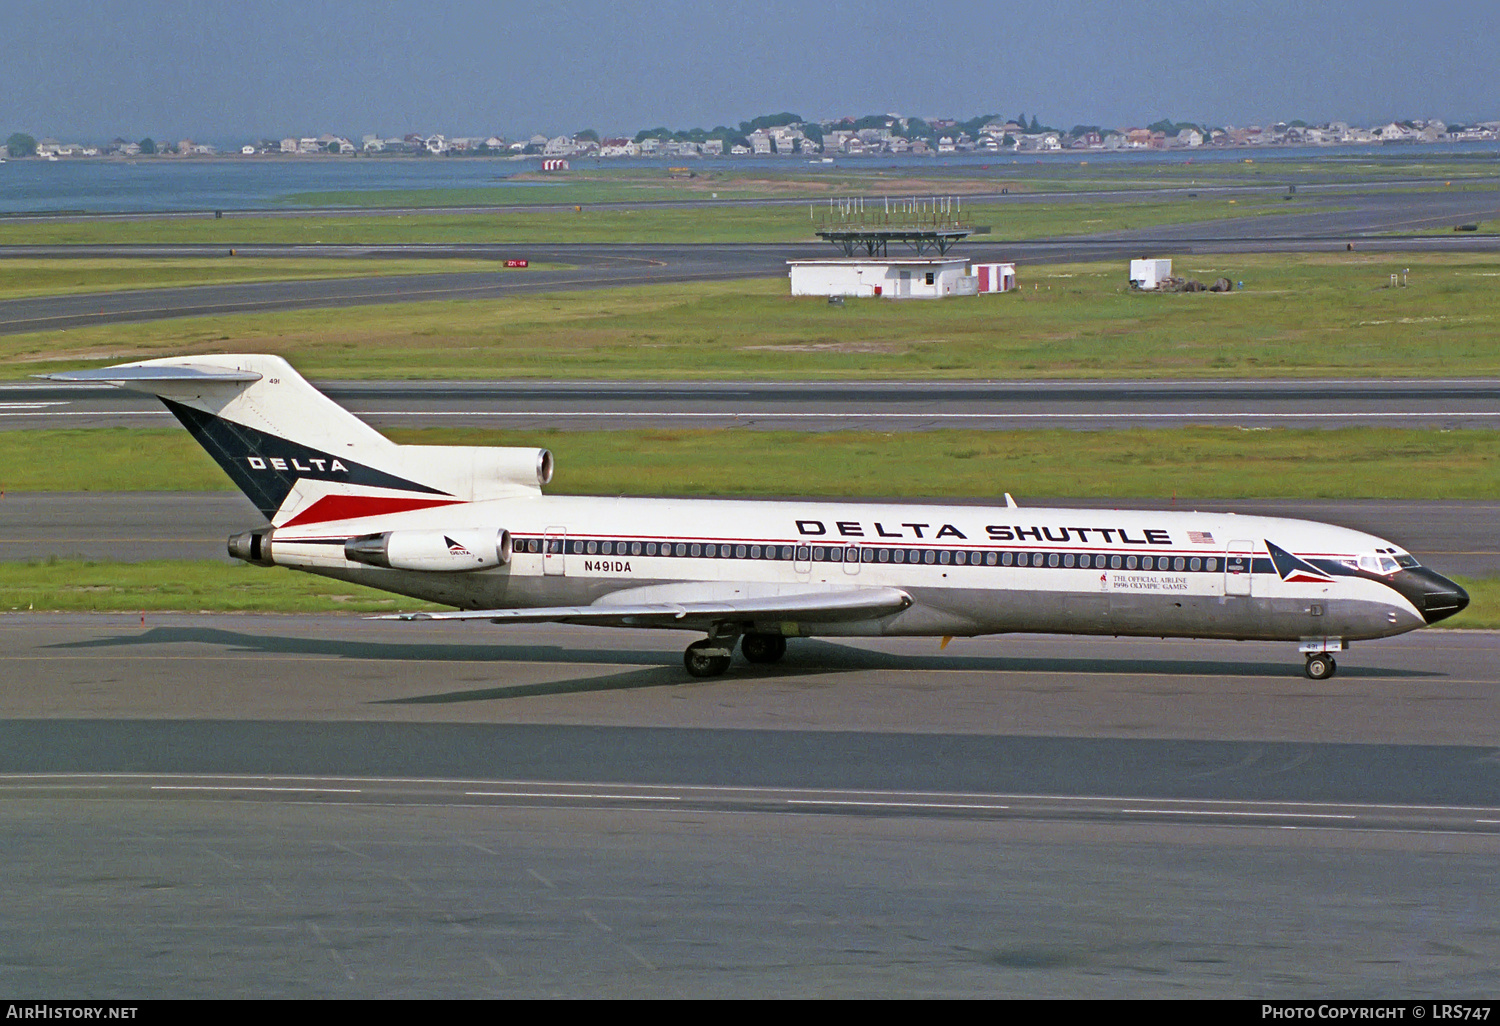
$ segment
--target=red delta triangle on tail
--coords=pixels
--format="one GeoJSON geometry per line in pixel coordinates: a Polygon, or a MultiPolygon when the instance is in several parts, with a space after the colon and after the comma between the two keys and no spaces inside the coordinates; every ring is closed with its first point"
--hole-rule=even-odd
{"type": "Polygon", "coordinates": [[[288,527],[306,524],[355,519],[458,504],[461,500],[451,499],[429,499],[388,496],[342,495],[328,495],[319,499],[281,526],[288,527]]]}

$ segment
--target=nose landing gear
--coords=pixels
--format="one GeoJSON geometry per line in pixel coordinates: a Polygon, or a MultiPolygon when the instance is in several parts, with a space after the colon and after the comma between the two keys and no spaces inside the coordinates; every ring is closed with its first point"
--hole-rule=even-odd
{"type": "Polygon", "coordinates": [[[1337,669],[1336,661],[1330,653],[1314,653],[1307,656],[1304,672],[1306,677],[1312,680],[1325,680],[1334,676],[1337,669]]]}
{"type": "Polygon", "coordinates": [[[1334,676],[1338,668],[1332,653],[1346,650],[1347,644],[1341,637],[1315,637],[1304,638],[1298,649],[1307,657],[1304,672],[1308,679],[1318,681],[1325,680],[1334,676]]]}

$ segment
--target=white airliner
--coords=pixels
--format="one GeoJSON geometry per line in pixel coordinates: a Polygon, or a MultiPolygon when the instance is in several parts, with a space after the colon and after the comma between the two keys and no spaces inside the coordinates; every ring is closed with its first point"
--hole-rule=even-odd
{"type": "Polygon", "coordinates": [[[1308,521],[1217,513],[1026,508],[988,507],[797,501],[735,501],[551,496],[542,493],[552,474],[552,456],[544,449],[398,445],[312,388],[284,359],[263,354],[161,359],[45,377],[71,382],[104,382],[157,395],[271,522],[228,539],[229,553],[253,564],[293,568],[458,608],[456,612],[400,614],[392,619],[487,620],[496,623],[548,622],[705,631],[685,652],[686,671],[702,678],[726,672],[736,645],[751,664],[776,662],[792,636],[969,636],[1014,632],[1273,640],[1299,643],[1310,679],[1329,678],[1349,642],[1401,634],[1455,614],[1468,604],[1468,594],[1390,542],[1358,531],[1308,521]]]}

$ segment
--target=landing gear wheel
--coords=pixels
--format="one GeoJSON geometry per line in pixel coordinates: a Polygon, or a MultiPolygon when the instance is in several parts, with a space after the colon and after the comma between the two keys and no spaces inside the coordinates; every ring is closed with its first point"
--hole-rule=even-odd
{"type": "Polygon", "coordinates": [[[731,662],[731,656],[716,654],[706,650],[710,648],[712,643],[709,639],[703,639],[688,646],[684,654],[684,664],[688,673],[694,677],[705,678],[721,675],[727,671],[731,662]]]}
{"type": "Polygon", "coordinates": [[[746,660],[753,664],[769,664],[777,662],[783,657],[786,651],[786,640],[784,636],[776,634],[752,633],[744,636],[741,642],[741,650],[746,660]]]}
{"type": "Polygon", "coordinates": [[[1321,653],[1308,656],[1304,673],[1310,680],[1325,680],[1334,676],[1337,669],[1336,661],[1332,656],[1325,653],[1321,653]]]}

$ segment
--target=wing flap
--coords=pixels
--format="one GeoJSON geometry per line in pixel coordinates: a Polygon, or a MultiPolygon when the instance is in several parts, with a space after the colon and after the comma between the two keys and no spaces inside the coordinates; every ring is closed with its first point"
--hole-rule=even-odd
{"type": "Polygon", "coordinates": [[[382,615],[370,619],[420,620],[488,620],[496,624],[554,622],[609,626],[696,629],[718,622],[741,620],[776,620],[827,623],[872,619],[902,611],[913,603],[908,593],[894,588],[869,588],[698,601],[622,603],[602,601],[593,605],[462,611],[447,613],[410,613],[382,615]]]}

